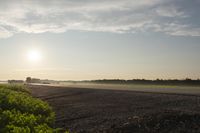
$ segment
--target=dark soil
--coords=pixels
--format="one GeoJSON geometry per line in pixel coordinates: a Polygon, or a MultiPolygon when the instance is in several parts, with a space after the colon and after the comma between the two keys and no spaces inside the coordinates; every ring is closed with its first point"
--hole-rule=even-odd
{"type": "Polygon", "coordinates": [[[56,113],[56,120],[55,127],[67,129],[72,132],[81,133],[94,133],[98,132],[109,133],[132,133],[137,132],[148,133],[146,132],[155,133],[159,132],[170,133],[189,133],[196,132],[200,133],[200,96],[197,95],[195,96],[175,94],[169,94],[149,93],[129,91],[109,90],[97,89],[75,88],[61,87],[39,86],[30,86],[32,93],[32,95],[48,102],[53,108],[56,113]]]}

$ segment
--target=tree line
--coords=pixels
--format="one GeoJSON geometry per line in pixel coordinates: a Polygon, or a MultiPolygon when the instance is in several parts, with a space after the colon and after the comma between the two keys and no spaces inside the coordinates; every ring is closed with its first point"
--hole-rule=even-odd
{"type": "Polygon", "coordinates": [[[116,79],[108,79],[96,80],[92,80],[88,82],[101,83],[107,83],[122,84],[149,84],[164,85],[200,85],[200,79],[196,79],[196,80],[188,78],[182,80],[176,79],[158,79],[154,80],[142,79],[134,79],[130,80],[116,79]]]}

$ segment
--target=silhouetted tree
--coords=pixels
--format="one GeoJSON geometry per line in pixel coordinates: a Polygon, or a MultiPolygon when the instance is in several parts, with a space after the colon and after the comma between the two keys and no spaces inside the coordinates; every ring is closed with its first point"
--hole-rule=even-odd
{"type": "Polygon", "coordinates": [[[31,77],[27,77],[26,80],[27,83],[31,83],[31,77]]]}

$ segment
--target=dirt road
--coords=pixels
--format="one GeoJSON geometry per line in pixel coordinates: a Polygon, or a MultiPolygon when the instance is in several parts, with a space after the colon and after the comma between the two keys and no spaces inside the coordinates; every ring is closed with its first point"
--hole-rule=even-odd
{"type": "Polygon", "coordinates": [[[56,113],[56,122],[55,126],[63,128],[68,129],[73,132],[92,132],[90,133],[98,132],[102,132],[115,133],[119,132],[123,133],[142,132],[170,132],[192,131],[196,132],[200,131],[200,96],[176,94],[167,94],[147,92],[143,92],[124,90],[95,89],[88,88],[59,87],[51,86],[30,85],[33,97],[37,97],[46,101],[51,105],[56,113]]]}

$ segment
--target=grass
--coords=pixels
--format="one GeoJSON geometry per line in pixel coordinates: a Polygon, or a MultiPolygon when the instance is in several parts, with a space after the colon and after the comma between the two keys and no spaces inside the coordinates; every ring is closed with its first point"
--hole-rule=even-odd
{"type": "Polygon", "coordinates": [[[55,115],[50,106],[45,102],[38,99],[34,98],[31,96],[29,91],[25,86],[21,85],[0,85],[0,132],[7,133],[50,133],[59,132],[59,129],[54,129],[53,127],[55,119],[55,115]]]}

